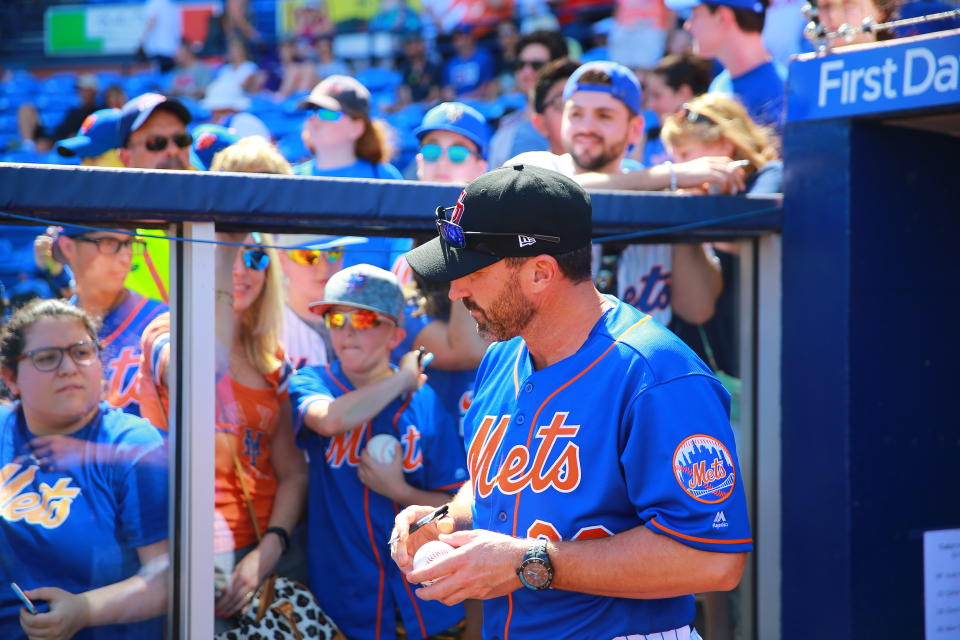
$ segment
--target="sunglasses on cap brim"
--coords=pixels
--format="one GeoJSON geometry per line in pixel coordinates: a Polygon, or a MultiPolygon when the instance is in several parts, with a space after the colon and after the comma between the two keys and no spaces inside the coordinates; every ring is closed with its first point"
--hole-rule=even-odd
{"type": "Polygon", "coordinates": [[[539,241],[557,244],[562,240],[557,236],[515,232],[510,233],[494,232],[466,231],[459,225],[445,218],[446,212],[456,208],[439,206],[436,210],[436,224],[439,236],[449,247],[474,251],[498,257],[504,257],[517,254],[515,249],[534,245],[539,241]]]}

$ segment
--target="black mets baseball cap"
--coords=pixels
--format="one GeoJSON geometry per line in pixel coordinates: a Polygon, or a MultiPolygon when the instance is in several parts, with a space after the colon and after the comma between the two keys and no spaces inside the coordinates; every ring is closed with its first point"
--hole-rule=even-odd
{"type": "Polygon", "coordinates": [[[428,281],[451,281],[493,264],[506,257],[528,257],[545,254],[558,255],[588,246],[591,242],[592,212],[590,197],[575,181],[557,172],[533,166],[520,164],[496,169],[477,178],[462,191],[455,205],[435,209],[438,237],[405,254],[412,269],[428,281]]]}

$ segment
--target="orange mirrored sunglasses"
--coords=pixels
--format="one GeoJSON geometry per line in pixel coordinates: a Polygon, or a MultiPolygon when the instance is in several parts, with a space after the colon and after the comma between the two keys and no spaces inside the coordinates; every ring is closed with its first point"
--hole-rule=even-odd
{"type": "Polygon", "coordinates": [[[356,330],[361,331],[375,328],[380,326],[384,322],[392,322],[389,318],[382,316],[376,312],[365,309],[361,309],[348,312],[330,311],[323,315],[326,327],[331,330],[339,330],[345,328],[348,323],[356,330]]]}
{"type": "Polygon", "coordinates": [[[344,255],[344,251],[343,247],[338,247],[333,249],[325,250],[297,249],[290,250],[289,254],[292,260],[297,263],[303,265],[312,266],[317,264],[324,260],[330,264],[334,264],[341,260],[344,255]]]}

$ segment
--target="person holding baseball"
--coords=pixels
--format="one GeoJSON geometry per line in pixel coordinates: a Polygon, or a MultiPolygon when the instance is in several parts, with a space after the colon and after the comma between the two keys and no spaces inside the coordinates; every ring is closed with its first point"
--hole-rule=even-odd
{"type": "Polygon", "coordinates": [[[410,504],[439,506],[447,502],[467,478],[463,445],[452,417],[428,385],[423,370],[429,360],[422,351],[409,351],[394,368],[390,363],[390,352],[404,339],[403,318],[404,298],[396,277],[388,271],[361,263],[335,273],[325,285],[324,299],[311,304],[311,311],[324,319],[337,359],[328,365],[303,367],[292,378],[290,388],[297,444],[309,454],[308,560],[309,584],[322,608],[329,612],[344,635],[352,640],[391,640],[395,638],[453,638],[462,627],[463,607],[418,600],[398,567],[391,562],[388,538],[397,513],[410,504]]]}
{"type": "Polygon", "coordinates": [[[658,638],[696,639],[693,593],[734,589],[740,581],[752,543],[740,468],[728,416],[729,395],[709,369],[685,344],[642,310],[596,291],[590,273],[591,207],[589,195],[572,179],[548,169],[519,164],[490,171],[468,185],[454,206],[436,208],[438,237],[406,254],[412,269],[426,279],[450,281],[450,299],[462,300],[476,322],[479,335],[492,342],[478,370],[475,395],[464,422],[470,479],[447,506],[448,515],[409,533],[412,525],[435,511],[432,505],[407,507],[395,520],[392,558],[410,582],[424,584],[415,592],[423,601],[455,604],[467,599],[483,599],[484,637],[490,640],[584,638],[631,640],[658,638]],[[454,548],[426,563],[416,563],[415,552],[436,538],[454,548]]]}

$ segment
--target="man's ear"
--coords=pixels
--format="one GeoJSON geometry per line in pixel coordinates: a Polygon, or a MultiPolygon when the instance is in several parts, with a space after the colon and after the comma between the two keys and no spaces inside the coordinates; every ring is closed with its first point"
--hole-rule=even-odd
{"type": "Polygon", "coordinates": [[[125,167],[130,168],[132,159],[131,156],[131,152],[128,148],[124,147],[120,147],[117,151],[118,151],[118,156],[121,162],[125,167]]]}
{"type": "Polygon", "coordinates": [[[529,120],[536,131],[546,138],[548,133],[546,125],[545,116],[542,114],[536,112],[532,112],[529,120]]]}
{"type": "Polygon", "coordinates": [[[644,126],[645,122],[642,115],[632,116],[628,124],[628,141],[632,144],[637,143],[641,138],[644,132],[644,126]]]}
{"type": "Polygon", "coordinates": [[[524,273],[521,274],[521,286],[526,285],[532,293],[537,293],[541,292],[553,284],[562,275],[557,261],[553,256],[542,254],[527,261],[522,265],[521,269],[524,273]]]}
{"type": "Polygon", "coordinates": [[[74,264],[76,256],[76,242],[73,238],[61,235],[57,237],[55,241],[60,252],[68,264],[74,264]]]}

